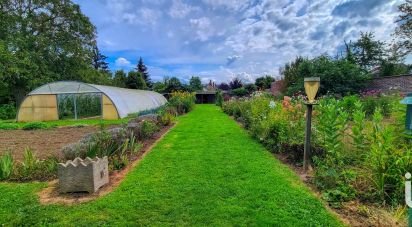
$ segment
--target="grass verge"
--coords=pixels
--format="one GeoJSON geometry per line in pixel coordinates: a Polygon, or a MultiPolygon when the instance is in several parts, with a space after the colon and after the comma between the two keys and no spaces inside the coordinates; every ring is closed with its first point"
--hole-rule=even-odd
{"type": "Polygon", "coordinates": [[[41,183],[20,184],[0,183],[0,223],[15,225],[74,225],[162,225],[209,225],[213,226],[232,225],[326,226],[338,226],[342,225],[335,215],[331,214],[290,169],[277,160],[258,143],[253,140],[242,128],[216,107],[211,105],[199,105],[192,112],[179,118],[179,124],[167,134],[126,178],[122,184],[112,193],[93,202],[71,206],[56,205],[42,206],[34,194],[46,185],[41,183]]]}

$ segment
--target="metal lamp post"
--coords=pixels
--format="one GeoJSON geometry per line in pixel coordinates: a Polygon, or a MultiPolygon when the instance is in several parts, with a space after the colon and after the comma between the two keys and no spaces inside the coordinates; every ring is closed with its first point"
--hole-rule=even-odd
{"type": "Polygon", "coordinates": [[[305,103],[307,107],[306,120],[305,138],[304,151],[304,160],[303,167],[305,172],[307,172],[309,166],[311,149],[311,125],[312,115],[313,105],[315,105],[315,98],[320,86],[320,78],[318,77],[307,77],[309,78],[304,78],[304,83],[305,91],[308,99],[309,100],[305,103]]]}

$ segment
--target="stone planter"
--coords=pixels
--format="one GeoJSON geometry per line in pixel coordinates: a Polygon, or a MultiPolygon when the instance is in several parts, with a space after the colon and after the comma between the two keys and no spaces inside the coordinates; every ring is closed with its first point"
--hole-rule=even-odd
{"type": "Polygon", "coordinates": [[[65,163],[59,163],[58,167],[59,189],[60,193],[77,192],[86,192],[93,193],[99,190],[101,187],[109,182],[108,165],[108,159],[106,155],[105,157],[101,158],[97,157],[93,159],[89,158],[82,160],[81,158],[77,158],[72,161],[68,161],[65,163]]]}

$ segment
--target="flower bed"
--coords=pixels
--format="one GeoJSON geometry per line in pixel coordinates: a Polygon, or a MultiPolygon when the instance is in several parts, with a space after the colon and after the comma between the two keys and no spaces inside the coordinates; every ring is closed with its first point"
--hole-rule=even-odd
{"type": "MultiPolygon", "coordinates": [[[[400,97],[396,96],[376,97],[368,97],[348,96],[338,100],[331,97],[320,98],[319,104],[314,107],[312,143],[313,180],[311,181],[322,193],[322,197],[333,207],[341,207],[342,202],[357,200],[365,203],[395,207],[402,206],[404,195],[404,183],[403,175],[408,171],[412,171],[412,156],[411,141],[404,133],[405,106],[399,104],[400,97]]],[[[287,99],[283,101],[276,101],[269,95],[259,93],[248,99],[234,99],[224,103],[222,108],[224,112],[232,116],[244,125],[251,135],[263,144],[271,151],[286,156],[286,160],[298,166],[302,165],[305,121],[305,108],[302,98],[287,99]]]]}

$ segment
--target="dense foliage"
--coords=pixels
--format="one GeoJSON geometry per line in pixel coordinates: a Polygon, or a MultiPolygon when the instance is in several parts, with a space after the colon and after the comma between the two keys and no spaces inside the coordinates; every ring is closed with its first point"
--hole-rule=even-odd
{"type": "Polygon", "coordinates": [[[0,103],[12,100],[20,102],[27,92],[47,82],[58,80],[76,80],[89,82],[102,81],[107,81],[108,77],[105,73],[101,73],[93,68],[93,57],[96,45],[96,33],[95,28],[88,18],[82,13],[79,6],[71,1],[36,1],[26,0],[22,1],[10,0],[5,0],[0,2],[0,81],[0,90],[2,91],[0,103]]]}
{"type": "MultiPolygon", "coordinates": [[[[357,198],[374,203],[396,205],[401,203],[403,199],[403,174],[412,168],[412,152],[410,148],[411,142],[409,138],[405,137],[404,130],[405,107],[399,104],[399,97],[369,97],[347,96],[340,100],[328,97],[322,98],[314,110],[313,151],[313,157],[315,175],[314,183],[323,193],[323,197],[334,206],[339,206],[340,202],[357,198]]],[[[265,145],[273,152],[285,154],[290,162],[301,164],[303,155],[304,127],[305,109],[301,98],[297,97],[289,101],[278,102],[263,94],[257,93],[253,97],[246,99],[231,100],[223,104],[223,111],[233,116],[245,126],[256,139],[265,145]]]]}
{"type": "Polygon", "coordinates": [[[180,114],[184,114],[189,112],[194,108],[196,99],[195,97],[195,93],[185,92],[180,92],[179,91],[171,93],[171,96],[167,105],[175,108],[177,113],[180,114]]]}
{"type": "Polygon", "coordinates": [[[261,77],[256,78],[255,83],[256,87],[261,90],[268,89],[271,87],[272,82],[276,81],[275,80],[274,78],[268,75],[265,75],[267,76],[261,77]]]}
{"type": "Polygon", "coordinates": [[[294,62],[286,64],[282,71],[284,77],[286,90],[285,93],[289,94],[293,94],[304,91],[304,77],[320,77],[321,81],[321,86],[319,92],[320,96],[329,93],[345,95],[349,93],[358,93],[361,89],[365,88],[366,83],[370,75],[357,65],[346,59],[334,59],[328,56],[321,56],[313,59],[309,59],[298,57],[294,62]]]}

